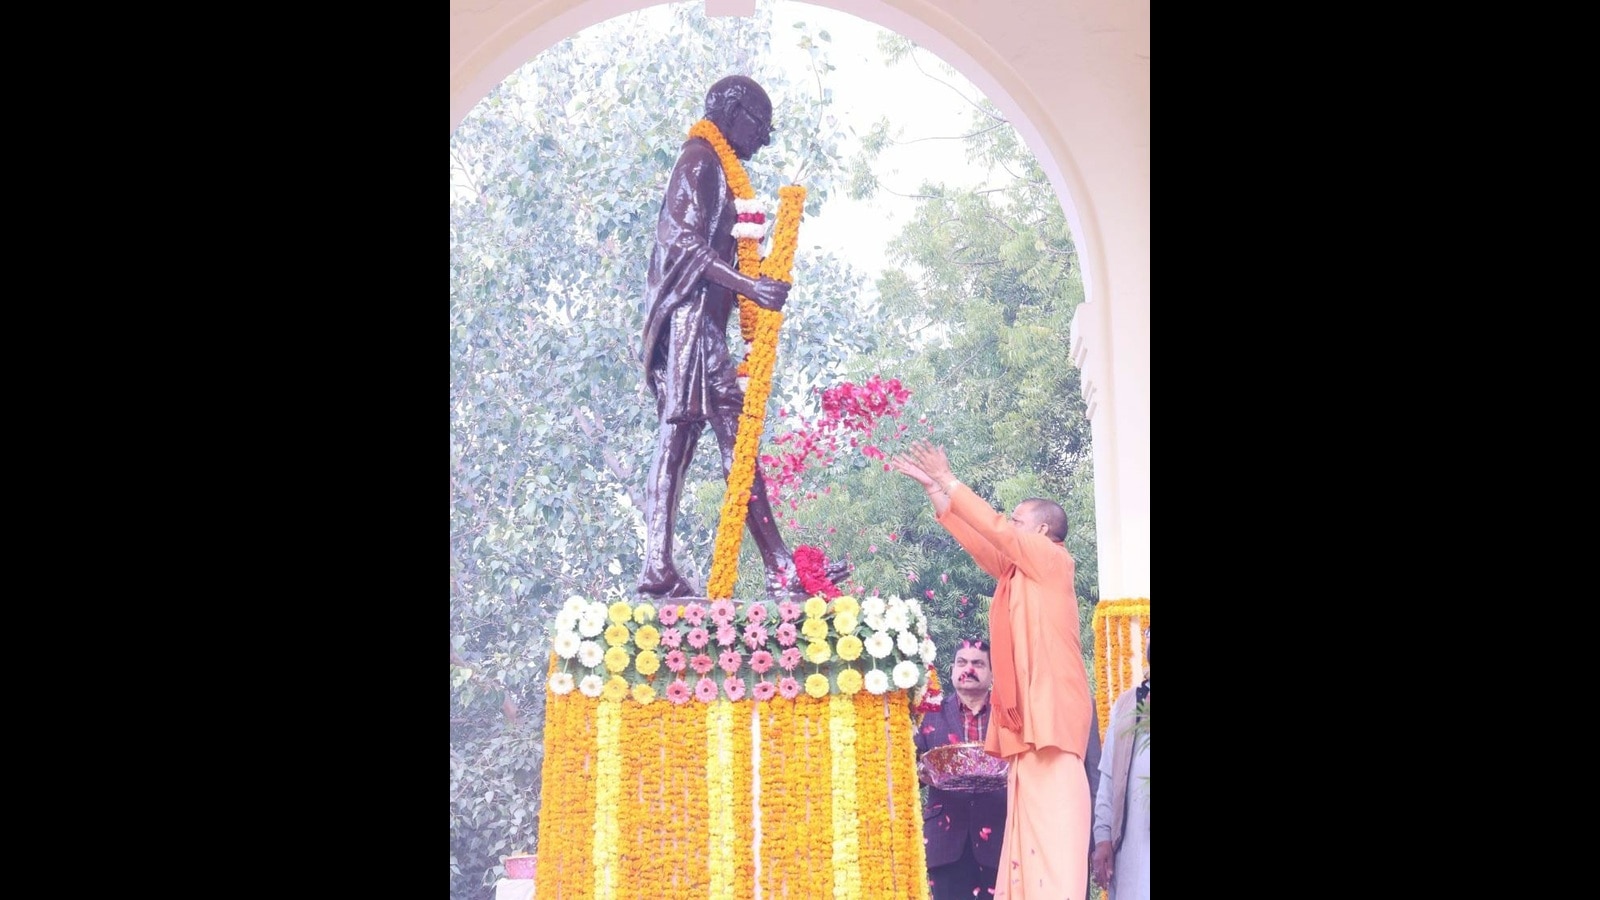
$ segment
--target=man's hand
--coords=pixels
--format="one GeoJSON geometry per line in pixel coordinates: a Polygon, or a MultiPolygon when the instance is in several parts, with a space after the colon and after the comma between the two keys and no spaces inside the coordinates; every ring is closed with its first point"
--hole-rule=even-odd
{"type": "Polygon", "coordinates": [[[789,283],[764,276],[754,281],[752,290],[744,294],[762,308],[772,311],[781,311],[785,304],[787,295],[792,287],[789,283]]]}
{"type": "Polygon", "coordinates": [[[1105,889],[1109,889],[1114,872],[1114,850],[1110,841],[1103,841],[1096,844],[1091,862],[1092,875],[1096,883],[1105,889]]]}
{"type": "Polygon", "coordinates": [[[955,478],[950,468],[944,449],[924,441],[917,441],[910,448],[908,452],[911,461],[935,484],[944,487],[955,478]]]}
{"type": "Polygon", "coordinates": [[[918,465],[904,454],[897,454],[888,461],[892,470],[907,475],[920,483],[925,489],[930,490],[937,486],[935,481],[918,465]]]}

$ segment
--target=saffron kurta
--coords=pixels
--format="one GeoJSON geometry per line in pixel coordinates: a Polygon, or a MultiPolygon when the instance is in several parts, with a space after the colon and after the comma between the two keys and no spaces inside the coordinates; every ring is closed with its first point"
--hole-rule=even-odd
{"type": "Polygon", "coordinates": [[[1089,741],[1093,706],[1082,656],[1074,585],[1075,564],[1067,549],[1042,534],[1020,534],[1008,520],[963,484],[950,489],[950,507],[937,519],[988,574],[1009,581],[1009,621],[990,621],[990,630],[1009,629],[1022,731],[1013,731],[992,720],[984,747],[988,753],[1011,761],[1008,785],[1008,817],[994,897],[1006,900],[1082,900],[1087,882],[1087,853],[1091,823],[1090,797],[1083,759],[1089,741]]]}

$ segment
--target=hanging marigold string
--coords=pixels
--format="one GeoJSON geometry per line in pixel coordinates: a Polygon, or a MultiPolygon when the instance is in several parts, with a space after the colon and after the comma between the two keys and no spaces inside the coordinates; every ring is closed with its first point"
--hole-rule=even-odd
{"type": "Polygon", "coordinates": [[[1110,706],[1117,696],[1133,685],[1130,639],[1137,645],[1136,638],[1149,628],[1150,604],[1148,598],[1102,599],[1096,606],[1092,620],[1094,640],[1096,683],[1096,705],[1101,740],[1103,741],[1109,724],[1110,706]],[[1127,633],[1135,626],[1138,630],[1131,636],[1127,633]]]}

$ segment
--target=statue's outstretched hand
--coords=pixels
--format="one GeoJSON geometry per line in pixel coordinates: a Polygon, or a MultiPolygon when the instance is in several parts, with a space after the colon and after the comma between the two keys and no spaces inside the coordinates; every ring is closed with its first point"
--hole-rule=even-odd
{"type": "Polygon", "coordinates": [[[765,309],[780,312],[785,304],[787,295],[792,287],[789,283],[768,277],[763,276],[755,281],[751,292],[745,295],[765,309]]]}

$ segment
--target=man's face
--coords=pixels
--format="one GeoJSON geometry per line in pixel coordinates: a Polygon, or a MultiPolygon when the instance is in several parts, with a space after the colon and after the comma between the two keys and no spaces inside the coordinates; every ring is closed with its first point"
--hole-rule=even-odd
{"type": "Polygon", "coordinates": [[[748,96],[732,106],[724,136],[739,159],[748,160],[760,149],[771,142],[772,126],[772,114],[769,106],[758,97],[748,96]]]}
{"type": "Polygon", "coordinates": [[[961,648],[956,653],[952,673],[957,690],[977,691],[988,690],[992,682],[992,673],[989,663],[989,653],[975,648],[961,648]]]}
{"type": "Polygon", "coordinates": [[[1032,504],[1020,504],[1010,516],[1010,525],[1019,532],[1027,534],[1040,533],[1042,524],[1032,504]]]}

